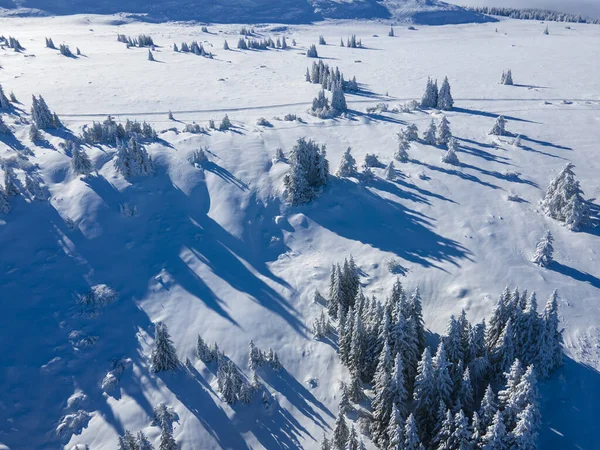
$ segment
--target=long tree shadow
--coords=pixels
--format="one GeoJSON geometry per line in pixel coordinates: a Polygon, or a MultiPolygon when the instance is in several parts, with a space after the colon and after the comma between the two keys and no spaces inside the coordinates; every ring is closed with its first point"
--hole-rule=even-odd
{"type": "Polygon", "coordinates": [[[499,186],[486,182],[475,176],[470,174],[465,173],[455,169],[447,169],[442,167],[436,166],[420,161],[411,158],[410,162],[419,165],[426,167],[430,170],[440,172],[447,174],[456,176],[466,181],[477,183],[495,190],[501,189],[499,186]]]}
{"type": "Polygon", "coordinates": [[[506,119],[512,121],[537,124],[538,122],[533,121],[512,116],[495,113],[492,113],[484,111],[466,108],[454,107],[451,111],[464,114],[475,115],[496,119],[501,115],[506,119]]]}
{"type": "Polygon", "coordinates": [[[600,279],[595,276],[590,274],[562,264],[554,260],[548,267],[548,269],[560,273],[573,279],[581,282],[589,284],[595,288],[600,289],[600,279]]]}
{"type": "Polygon", "coordinates": [[[434,232],[431,219],[398,203],[385,199],[374,193],[370,189],[346,179],[332,178],[330,185],[321,198],[311,204],[297,209],[313,221],[334,233],[342,237],[369,245],[386,252],[392,252],[408,261],[427,267],[439,267],[434,263],[445,262],[458,266],[461,259],[470,258],[470,252],[457,242],[443,237],[434,232]]]}
{"type": "Polygon", "coordinates": [[[536,139],[526,136],[528,135],[521,134],[521,139],[546,147],[550,147],[562,150],[573,150],[571,147],[563,146],[551,143],[551,142],[536,139]]]}

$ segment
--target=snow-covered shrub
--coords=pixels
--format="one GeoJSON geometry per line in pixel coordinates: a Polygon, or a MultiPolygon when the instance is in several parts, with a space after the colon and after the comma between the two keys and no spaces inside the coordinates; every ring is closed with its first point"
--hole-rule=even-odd
{"type": "Polygon", "coordinates": [[[226,114],[222,120],[219,126],[219,131],[226,131],[232,128],[232,124],[227,114],[226,114]]]}
{"type": "Polygon", "coordinates": [[[410,101],[399,105],[398,110],[404,113],[409,113],[420,110],[421,106],[419,101],[413,100],[410,101]]]}
{"type": "Polygon", "coordinates": [[[282,148],[277,148],[273,157],[273,162],[278,162],[285,161],[285,155],[282,148]]]}
{"type": "Polygon", "coordinates": [[[497,118],[495,123],[493,127],[490,131],[489,134],[491,135],[502,136],[506,135],[505,125],[506,127],[506,121],[502,115],[497,118]]]}
{"type": "Polygon", "coordinates": [[[123,141],[119,141],[117,145],[117,150],[115,164],[116,170],[125,177],[130,177],[152,175],[154,172],[154,164],[151,157],[147,152],[143,145],[139,143],[132,137],[129,142],[123,141]]]}
{"type": "Polygon", "coordinates": [[[105,284],[99,284],[91,287],[91,290],[86,294],[79,296],[77,303],[81,304],[81,305],[95,309],[99,309],[111,304],[118,299],[118,293],[113,289],[105,284]]]}
{"type": "Polygon", "coordinates": [[[196,123],[191,123],[193,124],[186,124],[183,130],[183,132],[185,132],[193,134],[200,134],[205,132],[204,128],[200,126],[200,125],[196,123]]]}
{"type": "Polygon", "coordinates": [[[369,167],[373,167],[377,168],[378,167],[382,167],[382,165],[378,158],[375,154],[371,154],[367,153],[365,156],[364,162],[364,166],[369,167]]]}
{"type": "Polygon", "coordinates": [[[398,275],[404,275],[406,274],[407,270],[400,262],[400,260],[393,258],[388,258],[386,261],[386,266],[388,270],[391,274],[398,275]]]}
{"type": "Polygon", "coordinates": [[[368,184],[374,181],[376,177],[375,176],[374,172],[372,171],[370,167],[364,166],[363,165],[363,169],[360,174],[360,182],[364,184],[368,184]]]}
{"type": "Polygon", "coordinates": [[[456,140],[452,136],[448,142],[448,149],[446,153],[442,156],[442,162],[447,164],[454,165],[460,165],[460,161],[457,155],[458,145],[456,140]]]}
{"type": "Polygon", "coordinates": [[[88,424],[92,417],[91,414],[83,410],[76,411],[78,412],[65,415],[60,419],[59,423],[56,428],[56,435],[67,438],[74,434],[80,434],[83,429],[87,427],[88,424]]]}
{"type": "Polygon", "coordinates": [[[340,163],[336,172],[336,176],[341,177],[355,177],[357,174],[357,168],[356,161],[351,154],[351,149],[349,146],[342,156],[340,163]]]}
{"type": "Polygon", "coordinates": [[[330,108],[329,102],[325,94],[323,88],[319,93],[317,97],[313,99],[312,106],[308,113],[316,117],[323,119],[334,117],[338,112],[331,107],[330,108]]]}
{"type": "Polygon", "coordinates": [[[320,146],[312,140],[307,141],[303,138],[299,138],[289,155],[290,172],[284,177],[284,184],[288,201],[293,205],[300,205],[311,201],[318,196],[322,188],[327,184],[329,175],[329,163],[326,157],[326,149],[325,145],[320,146]]]}
{"type": "Polygon", "coordinates": [[[388,165],[385,170],[385,174],[384,175],[386,180],[390,181],[394,181],[396,178],[395,168],[392,160],[388,165]]]}
{"type": "Polygon", "coordinates": [[[590,212],[588,204],[583,197],[583,193],[573,171],[574,165],[570,162],[558,175],[551,183],[541,204],[542,211],[550,217],[561,222],[571,230],[577,231],[590,220],[590,212]]]}
{"type": "Polygon", "coordinates": [[[419,140],[418,127],[414,124],[410,124],[404,131],[404,137],[410,142],[415,142],[419,140]]]}
{"type": "Polygon", "coordinates": [[[263,117],[260,117],[257,121],[257,125],[259,126],[272,127],[272,123],[263,117]]]}
{"type": "Polygon", "coordinates": [[[103,379],[101,385],[102,390],[106,392],[110,392],[114,390],[118,384],[122,374],[125,371],[127,364],[132,360],[128,359],[114,359],[111,363],[111,368],[103,379]]]}
{"type": "Polygon", "coordinates": [[[137,216],[138,214],[137,206],[131,204],[127,202],[126,202],[119,205],[120,207],[120,212],[124,217],[131,218],[137,216]]]}
{"type": "Polygon", "coordinates": [[[298,118],[296,114],[294,114],[288,113],[290,114],[286,114],[283,119],[285,121],[294,121],[298,120],[298,118]]]}

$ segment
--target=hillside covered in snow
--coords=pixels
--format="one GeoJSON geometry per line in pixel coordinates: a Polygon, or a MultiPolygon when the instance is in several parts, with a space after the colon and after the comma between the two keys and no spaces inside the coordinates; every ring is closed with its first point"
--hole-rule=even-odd
{"type": "MultiPolygon", "coordinates": [[[[438,344],[450,345],[452,338],[441,339],[462,316],[463,350],[472,350],[482,318],[487,320],[491,365],[508,370],[513,364],[501,346],[520,356],[526,345],[509,344],[509,314],[522,331],[523,319],[563,327],[564,365],[539,377],[539,448],[595,449],[600,400],[600,259],[599,204],[600,80],[598,76],[600,26],[550,24],[518,21],[410,28],[368,21],[323,22],[311,25],[254,25],[209,25],[137,22],[114,16],[3,17],[0,80],[5,96],[0,96],[0,296],[0,444],[11,449],[115,449],[126,432],[143,432],[156,449],[170,432],[180,449],[318,448],[324,435],[332,439],[342,417],[370,449],[380,442],[394,444],[385,433],[374,439],[383,422],[374,410],[384,382],[358,382],[347,330],[365,329],[382,364],[374,360],[360,377],[370,380],[374,363],[397,375],[380,344],[389,339],[392,357],[402,345],[430,346],[437,376],[445,370],[462,386],[466,366],[475,370],[489,349],[481,347],[476,355],[442,358],[438,344]],[[399,340],[403,310],[389,299],[414,302],[416,287],[422,300],[423,342],[405,344],[399,340]],[[353,306],[332,311],[332,298],[350,298],[329,287],[351,277],[353,306]],[[453,105],[444,87],[431,105],[420,106],[429,77],[441,87],[448,77],[453,105]],[[453,139],[429,139],[426,131],[432,122],[439,128],[447,122],[453,139]],[[331,276],[332,266],[352,257],[356,267],[345,270],[357,277],[331,276]],[[301,139],[313,142],[310,164],[298,157],[301,139]],[[497,305],[520,306],[501,317],[497,305]],[[547,232],[552,234],[553,258],[549,254],[547,232]],[[318,58],[305,55],[313,44],[318,58]]],[[[453,393],[451,408],[479,411],[487,382],[495,394],[507,388],[502,374],[487,367],[471,405],[457,403],[453,393]]],[[[528,422],[499,399],[508,428],[528,422]]],[[[512,387],[523,386],[535,369],[523,367],[512,387]]],[[[322,3],[298,7],[302,14],[336,7],[322,3]]],[[[400,421],[411,424],[405,413],[419,409],[411,394],[400,421]]],[[[417,415],[418,431],[433,425],[417,415]]],[[[416,353],[406,357],[411,364],[422,357],[416,353]]],[[[545,360],[537,354],[524,363],[545,360]]],[[[21,6],[45,6],[30,0],[21,6]]]]}
{"type": "Polygon", "coordinates": [[[75,0],[67,2],[58,2],[50,0],[0,0],[0,15],[19,16],[90,14],[106,14],[129,13],[140,19],[150,21],[192,21],[226,23],[254,23],[269,22],[294,24],[307,23],[329,19],[382,19],[435,25],[465,23],[475,23],[496,21],[491,17],[437,0],[351,0],[347,1],[331,0],[230,0],[215,2],[200,0],[135,0],[90,2],[89,0],[75,0]]]}

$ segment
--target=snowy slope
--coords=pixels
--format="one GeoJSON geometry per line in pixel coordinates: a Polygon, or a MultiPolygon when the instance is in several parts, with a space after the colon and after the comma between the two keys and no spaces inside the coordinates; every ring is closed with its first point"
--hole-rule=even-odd
{"type": "Polygon", "coordinates": [[[30,15],[99,14],[134,13],[145,20],[154,21],[176,20],[181,21],[196,21],[226,23],[258,23],[262,22],[295,23],[307,23],[327,19],[389,19],[413,22],[421,24],[431,24],[476,23],[496,20],[437,0],[229,0],[216,2],[203,0],[157,0],[145,1],[135,0],[91,2],[87,0],[60,1],[36,0],[0,0],[0,15],[30,15]]]}
{"type": "Polygon", "coordinates": [[[388,24],[350,21],[291,27],[256,27],[264,35],[296,38],[297,47],[286,51],[223,51],[224,37],[234,46],[240,26],[213,26],[204,34],[197,27],[179,24],[114,23],[119,17],[83,16],[0,20],[4,35],[15,35],[26,49],[22,54],[0,49],[0,84],[22,102],[22,113],[2,116],[15,131],[15,138],[2,138],[0,156],[19,166],[18,175],[39,175],[51,193],[50,202],[12,200],[13,212],[0,216],[0,289],[4,313],[0,318],[0,442],[12,449],[53,449],[87,443],[93,450],[115,448],[118,434],[142,429],[155,440],[160,429],[150,426],[153,407],[164,401],[180,416],[174,433],[182,448],[315,448],[324,431],[330,433],[339,399],[339,381],[349,377],[330,344],[313,340],[308,328],[323,308],[310,302],[316,288],[326,293],[330,265],[353,253],[364,274],[361,281],[367,294],[384,299],[396,277],[387,271],[385,259],[396,258],[407,270],[406,289],[421,288],[426,324],[433,332],[442,333],[449,316],[465,308],[472,321],[487,316],[505,285],[536,290],[541,301],[558,288],[568,361],[564,369],[544,386],[544,419],[540,448],[596,448],[594,428],[600,402],[599,241],[597,229],[574,234],[536,210],[548,182],[571,160],[587,197],[599,198],[600,80],[588,75],[597,72],[599,26],[552,27],[545,37],[539,24],[511,21],[494,24],[396,29],[396,37],[387,37],[388,24]],[[281,183],[288,164],[271,162],[277,146],[288,152],[298,137],[306,136],[326,145],[333,172],[348,145],[358,161],[374,151],[387,164],[396,148],[396,133],[412,122],[422,131],[432,117],[425,112],[366,115],[365,109],[383,100],[393,106],[421,95],[427,76],[450,78],[457,108],[447,115],[461,146],[461,168],[441,165],[441,149],[413,144],[410,163],[398,165],[404,176],[393,184],[380,179],[367,188],[351,180],[334,178],[322,197],[308,206],[293,209],[282,202],[281,183]],[[30,109],[30,94],[41,94],[73,133],[110,113],[118,120],[147,120],[160,131],[163,142],[147,146],[157,165],[156,176],[127,181],[115,171],[110,147],[87,148],[98,172],[84,179],[73,175],[60,133],[46,134],[47,145],[34,147],[18,117],[30,109]],[[196,334],[216,343],[245,371],[248,341],[277,350],[285,370],[279,375],[264,373],[264,380],[278,403],[267,411],[260,404],[228,406],[218,398],[213,372],[194,357],[196,334]],[[365,93],[348,97],[352,118],[322,121],[305,113],[318,88],[304,81],[304,69],[313,61],[300,54],[322,34],[332,45],[318,46],[319,54],[361,83],[365,93]],[[166,321],[181,358],[190,357],[198,373],[151,374],[148,359],[155,320],[166,321]],[[76,296],[104,283],[119,292],[119,300],[93,313],[76,305],[76,296]],[[535,243],[546,228],[554,233],[557,264],[542,270],[529,262],[535,243]],[[199,135],[180,132],[185,124],[220,119],[228,112],[236,130],[199,135]],[[147,60],[147,49],[127,49],[114,35],[149,33],[158,45],[155,64],[147,60]],[[171,44],[196,39],[213,46],[214,60],[170,51],[171,44]],[[107,395],[99,387],[114,358],[128,359],[117,390],[107,395]],[[523,135],[522,148],[510,146],[511,139],[487,136],[497,114],[505,114],[509,131],[523,135]],[[44,36],[82,49],[83,57],[70,59],[44,47],[44,36]],[[192,166],[186,158],[201,146],[209,146],[211,163],[203,171],[192,166]],[[362,39],[366,49],[339,48],[336,42],[354,33],[362,39]],[[62,418],[80,411],[70,431],[55,433],[62,418]],[[511,67],[517,86],[498,85],[501,72],[511,67]],[[138,216],[128,218],[118,212],[123,203],[137,206],[138,216]],[[300,114],[306,124],[273,120],[288,113],[300,114]],[[273,128],[255,126],[259,116],[271,120],[273,128]],[[506,201],[509,192],[523,197],[520,203],[506,201]],[[26,155],[25,145],[34,153],[17,163],[17,154],[26,155]],[[316,377],[316,388],[306,381],[316,377]],[[170,109],[176,121],[166,119],[170,109]]]}

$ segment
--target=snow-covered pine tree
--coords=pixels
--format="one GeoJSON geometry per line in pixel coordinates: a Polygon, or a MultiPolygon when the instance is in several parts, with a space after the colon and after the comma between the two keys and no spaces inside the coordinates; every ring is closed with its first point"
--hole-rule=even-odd
{"type": "Polygon", "coordinates": [[[390,28],[390,32],[389,30],[388,35],[390,37],[394,37],[394,30],[392,25],[390,28]]]}
{"type": "Polygon", "coordinates": [[[425,92],[422,98],[420,106],[423,108],[436,108],[438,104],[438,95],[437,80],[435,83],[429,78],[428,78],[425,92]]]}
{"type": "Polygon", "coordinates": [[[287,42],[285,36],[282,36],[281,43],[281,49],[285,50],[286,49],[288,48],[287,42]]]}
{"type": "Polygon", "coordinates": [[[515,353],[513,328],[511,319],[509,319],[495,346],[491,349],[490,356],[490,360],[493,370],[496,374],[501,374],[508,371],[514,361],[514,355],[515,353]]]}
{"type": "Polygon", "coordinates": [[[481,402],[480,409],[478,415],[480,423],[482,430],[486,430],[492,423],[494,417],[498,411],[498,405],[496,400],[495,395],[490,385],[488,385],[484,394],[483,398],[481,402]]]}
{"type": "Polygon", "coordinates": [[[76,174],[85,175],[89,175],[92,170],[92,164],[90,159],[86,153],[79,145],[75,145],[72,151],[72,155],[71,164],[73,170],[76,174]]]}
{"type": "Polygon", "coordinates": [[[567,165],[551,183],[541,204],[541,208],[544,213],[550,217],[563,223],[570,230],[577,231],[590,220],[590,215],[589,207],[583,197],[583,193],[573,171],[574,165],[569,162],[567,165]]]}
{"type": "Polygon", "coordinates": [[[227,114],[226,114],[222,120],[219,126],[219,131],[225,131],[229,130],[232,126],[232,124],[227,114]]]}
{"type": "Polygon", "coordinates": [[[165,423],[161,423],[161,431],[159,449],[157,450],[177,450],[178,446],[173,436],[172,428],[165,423]]]}
{"type": "Polygon", "coordinates": [[[311,201],[319,195],[321,189],[328,183],[329,165],[326,155],[326,150],[325,145],[320,146],[311,140],[307,141],[303,138],[300,138],[292,149],[289,156],[290,172],[285,176],[284,181],[287,197],[292,205],[297,205],[306,203],[311,201]]]}
{"type": "MultiPolygon", "coordinates": [[[[441,449],[449,449],[449,441],[454,431],[454,419],[450,410],[451,409],[447,409],[442,421],[436,425],[437,433],[433,436],[432,443],[434,448],[441,449]]],[[[443,400],[439,405],[444,405],[443,400]]]]}
{"type": "Polygon", "coordinates": [[[137,448],[134,450],[154,450],[154,447],[149,440],[145,434],[141,430],[137,432],[136,440],[137,448]]]}
{"type": "Polygon", "coordinates": [[[447,77],[445,77],[441,87],[439,91],[437,103],[437,109],[448,111],[452,110],[454,103],[454,101],[451,94],[451,90],[449,82],[447,77]]]}
{"type": "Polygon", "coordinates": [[[340,83],[336,83],[333,89],[332,94],[331,107],[340,114],[347,111],[347,106],[343,88],[340,83]]]}
{"type": "Polygon", "coordinates": [[[532,262],[542,267],[548,267],[552,263],[553,259],[553,238],[551,233],[549,229],[538,243],[536,247],[536,251],[532,258],[532,262]]]}
{"type": "Polygon", "coordinates": [[[151,355],[151,365],[152,371],[157,372],[170,370],[174,370],[179,366],[179,362],[175,348],[168,332],[167,326],[161,322],[157,322],[155,325],[155,340],[151,355]]]}
{"type": "Polygon", "coordinates": [[[398,409],[394,403],[392,410],[392,414],[391,412],[389,423],[386,430],[387,446],[386,448],[393,450],[398,450],[403,448],[404,440],[403,425],[404,425],[402,417],[398,409]]]}
{"type": "Polygon", "coordinates": [[[310,58],[318,58],[318,53],[315,45],[313,44],[311,44],[306,53],[306,56],[310,58]]]}
{"type": "Polygon", "coordinates": [[[330,443],[325,434],[323,434],[319,449],[322,450],[332,450],[331,447],[330,443]]]}
{"type": "Polygon", "coordinates": [[[423,141],[428,144],[431,145],[436,145],[437,140],[436,135],[437,137],[437,128],[433,119],[431,119],[430,123],[423,135],[423,141]]]}
{"type": "Polygon", "coordinates": [[[454,430],[448,441],[448,450],[466,450],[472,448],[472,433],[468,423],[468,421],[464,414],[463,410],[461,410],[454,416],[454,430]]]}
{"type": "Polygon", "coordinates": [[[506,85],[513,85],[512,73],[510,69],[506,72],[503,71],[501,80],[501,84],[506,85]]]}
{"type": "Polygon", "coordinates": [[[408,162],[409,158],[408,152],[407,152],[410,147],[410,143],[403,132],[399,132],[397,136],[398,136],[398,148],[394,154],[394,158],[398,161],[403,163],[408,162]]]}
{"type": "Polygon", "coordinates": [[[154,62],[155,60],[154,55],[153,57],[153,53],[151,49],[150,50],[149,48],[148,53],[147,59],[150,61],[154,62]]]}
{"type": "Polygon", "coordinates": [[[461,409],[465,411],[465,414],[469,415],[473,412],[474,406],[474,392],[469,369],[468,367],[464,370],[461,382],[457,395],[457,406],[459,403],[461,409]]]}
{"type": "Polygon", "coordinates": [[[511,447],[521,450],[537,450],[537,427],[534,416],[533,405],[528,405],[524,410],[519,413],[517,423],[514,429],[510,434],[509,439],[514,447],[511,447]]]}
{"type": "MultiPolygon", "coordinates": [[[[498,299],[489,321],[489,324],[486,328],[486,335],[485,339],[487,348],[490,352],[494,348],[502,333],[510,316],[505,303],[505,292],[498,299]]],[[[508,288],[504,289],[506,293],[508,288]]]]}
{"type": "Polygon", "coordinates": [[[389,181],[394,181],[396,178],[396,173],[393,161],[390,161],[390,162],[386,167],[384,174],[385,175],[385,179],[389,181]]]}
{"type": "Polygon", "coordinates": [[[546,377],[556,368],[561,366],[563,362],[563,353],[562,348],[563,340],[558,315],[558,295],[555,289],[547,302],[543,314],[542,328],[543,340],[539,347],[536,365],[541,377],[546,377]]]}
{"type": "Polygon", "coordinates": [[[341,160],[338,168],[336,172],[336,176],[341,177],[353,177],[357,175],[356,161],[351,154],[351,149],[349,146],[344,153],[341,160]]]}
{"type": "Polygon", "coordinates": [[[451,401],[453,386],[452,380],[450,376],[449,369],[450,364],[447,359],[444,342],[443,339],[438,346],[433,362],[434,371],[435,389],[436,398],[442,401],[447,405],[451,405],[451,401]]]}
{"type": "Polygon", "coordinates": [[[11,135],[12,133],[11,129],[8,126],[4,121],[0,115],[0,135],[11,135]]]}
{"type": "Polygon", "coordinates": [[[405,437],[404,446],[404,450],[418,450],[422,449],[422,445],[417,430],[417,425],[414,417],[412,413],[407,417],[404,433],[405,437]]]}
{"type": "Polygon", "coordinates": [[[9,100],[6,96],[1,85],[0,86],[0,109],[5,110],[9,110],[12,106],[9,100]]]}
{"type": "Polygon", "coordinates": [[[333,435],[331,442],[333,449],[343,449],[348,439],[349,435],[349,431],[346,422],[344,414],[339,413],[337,417],[334,428],[333,435]]]}
{"type": "Polygon", "coordinates": [[[549,35],[549,28],[547,25],[546,28],[544,30],[543,34],[545,35],[549,35]]]}
{"type": "Polygon", "coordinates": [[[421,360],[419,363],[415,380],[413,395],[413,412],[417,421],[423,437],[426,441],[435,425],[435,413],[434,409],[439,402],[436,399],[436,390],[434,372],[430,351],[427,347],[423,352],[421,360]]]}
{"type": "Polygon", "coordinates": [[[452,135],[449,125],[449,121],[444,115],[437,130],[436,141],[437,145],[447,145],[452,135]]]}
{"type": "Polygon", "coordinates": [[[402,417],[405,417],[407,413],[407,407],[408,393],[406,386],[402,356],[397,352],[395,359],[390,381],[390,392],[394,406],[397,407],[400,412],[402,417]]]}
{"type": "Polygon", "coordinates": [[[32,119],[35,125],[41,130],[52,129],[56,129],[61,127],[62,125],[60,121],[56,115],[51,112],[42,96],[40,94],[39,99],[32,95],[32,107],[31,111],[32,119]]]}
{"type": "Polygon", "coordinates": [[[493,135],[500,136],[504,136],[507,134],[506,131],[506,122],[505,118],[501,115],[496,119],[496,121],[493,127],[488,134],[493,135]]]}
{"type": "Polygon", "coordinates": [[[18,180],[14,171],[11,166],[4,166],[4,191],[7,197],[15,196],[19,194],[18,184],[18,180]]]}
{"type": "Polygon", "coordinates": [[[485,434],[482,439],[483,447],[482,445],[482,450],[508,450],[508,437],[501,413],[497,412],[495,415],[491,424],[487,429],[485,434]]]}
{"type": "Polygon", "coordinates": [[[505,425],[509,427],[514,426],[514,421],[516,420],[516,416],[519,411],[511,407],[511,400],[516,394],[517,387],[521,381],[524,371],[521,362],[517,359],[515,359],[510,368],[504,375],[506,380],[504,389],[500,390],[498,393],[498,400],[500,408],[503,412],[503,417],[505,425]]]}
{"type": "Polygon", "coordinates": [[[320,34],[319,39],[319,45],[326,45],[326,42],[322,34],[321,36],[320,34]]]}
{"type": "Polygon", "coordinates": [[[451,137],[448,141],[448,149],[446,153],[442,157],[441,161],[444,163],[457,166],[461,164],[460,163],[457,153],[458,144],[455,138],[451,137]]]}
{"type": "Polygon", "coordinates": [[[390,350],[388,341],[386,340],[380,355],[377,369],[374,378],[374,387],[375,395],[371,403],[373,414],[373,421],[371,429],[372,437],[374,442],[386,441],[386,430],[392,410],[393,401],[391,389],[391,381],[392,364],[390,350]]]}

